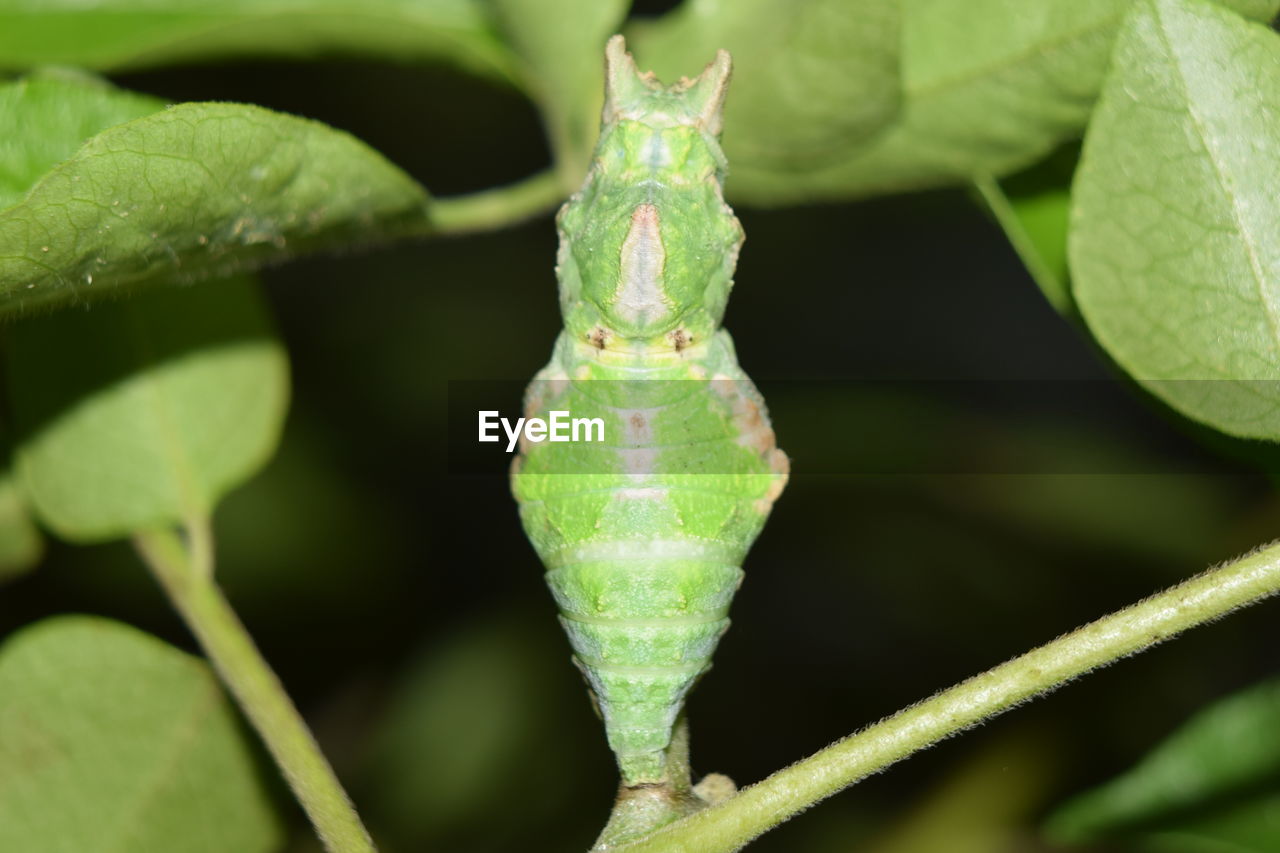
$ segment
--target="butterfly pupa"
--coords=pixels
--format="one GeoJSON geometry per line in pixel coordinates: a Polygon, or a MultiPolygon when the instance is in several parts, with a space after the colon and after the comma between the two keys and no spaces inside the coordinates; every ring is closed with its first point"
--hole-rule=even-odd
{"type": "Polygon", "coordinates": [[[778,447],[761,397],[739,366],[731,340],[721,323],[744,233],[721,193],[726,163],[719,142],[731,58],[722,50],[698,77],[663,86],[651,73],[639,73],[620,36],[612,38],[606,50],[606,92],[600,136],[585,183],[559,211],[557,274],[564,325],[548,365],[536,376],[525,397],[525,417],[544,417],[553,410],[605,421],[603,443],[524,442],[511,474],[524,529],[540,557],[576,660],[594,695],[626,787],[664,783],[673,726],[692,685],[708,668],[717,643],[729,625],[728,607],[743,577],[742,563],[787,479],[788,459],[778,447]]]}

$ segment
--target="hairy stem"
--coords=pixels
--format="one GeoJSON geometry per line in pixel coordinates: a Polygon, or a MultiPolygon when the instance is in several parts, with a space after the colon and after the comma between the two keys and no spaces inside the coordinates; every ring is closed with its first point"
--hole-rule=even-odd
{"type": "Polygon", "coordinates": [[[674,853],[680,851],[723,853],[740,849],[752,839],[805,808],[910,755],[1094,669],[1152,646],[1188,629],[1280,592],[1280,544],[1274,543],[1081,628],[940,693],[840,741],[746,789],[726,801],[671,824],[640,840],[613,848],[628,853],[674,853]]]}
{"type": "Polygon", "coordinates": [[[434,199],[429,206],[426,234],[441,233],[458,234],[489,230],[518,223],[551,210],[564,199],[565,194],[559,176],[553,171],[547,170],[511,184],[466,195],[434,199]]]}
{"type": "Polygon", "coordinates": [[[212,569],[212,548],[207,521],[201,520],[187,525],[185,543],[169,530],[140,533],[135,538],[136,547],[266,745],[329,853],[374,853],[374,847],[353,806],[295,706],[214,581],[212,569]]]}

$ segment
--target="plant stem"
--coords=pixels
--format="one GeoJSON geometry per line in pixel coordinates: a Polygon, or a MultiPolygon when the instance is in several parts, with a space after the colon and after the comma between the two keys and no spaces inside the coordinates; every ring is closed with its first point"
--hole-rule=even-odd
{"type": "Polygon", "coordinates": [[[170,530],[150,531],[135,535],[136,547],[269,750],[315,828],[329,853],[374,853],[375,849],[350,801],[298,711],[214,581],[212,569],[212,550],[207,521],[201,520],[187,525],[187,546],[170,530]]]}
{"type": "Polygon", "coordinates": [[[979,175],[974,178],[974,186],[978,194],[1004,232],[1011,245],[1046,298],[1055,310],[1064,315],[1077,314],[1068,284],[1060,273],[1050,268],[1003,189],[995,178],[989,175],[979,175]]]}
{"type": "Polygon", "coordinates": [[[910,755],[1031,698],[1047,692],[1083,674],[1164,641],[1179,633],[1280,592],[1280,544],[1274,543],[1081,628],[940,693],[840,741],[746,789],[726,801],[664,827],[642,840],[611,848],[622,853],[673,853],[680,851],[723,853],[740,849],[752,839],[805,808],[910,755]]]}
{"type": "Polygon", "coordinates": [[[551,210],[565,198],[559,177],[555,171],[547,170],[511,184],[466,195],[434,199],[429,206],[426,234],[459,234],[488,230],[517,223],[551,210]]]}

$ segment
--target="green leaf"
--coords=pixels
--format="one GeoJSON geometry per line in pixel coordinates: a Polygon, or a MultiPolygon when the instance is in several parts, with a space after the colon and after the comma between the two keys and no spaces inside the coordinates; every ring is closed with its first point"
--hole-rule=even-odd
{"type": "MultiPolygon", "coordinates": [[[[838,163],[815,162],[807,171],[778,172],[748,161],[735,167],[728,189],[739,199],[760,205],[847,198],[968,182],[978,175],[1000,176],[1032,164],[1062,142],[1077,135],[1086,122],[1101,85],[1117,28],[1131,0],[903,0],[903,106],[897,121],[867,145],[851,148],[838,163]]],[[[1276,0],[1230,0],[1225,4],[1258,19],[1271,19],[1280,8],[1276,0]]]]}
{"type": "MultiPolygon", "coordinates": [[[[27,141],[6,148],[9,153],[47,148],[46,161],[73,149],[71,156],[45,173],[18,203],[0,211],[0,314],[24,313],[35,307],[72,303],[123,287],[231,272],[319,247],[364,242],[424,226],[428,203],[426,192],[403,172],[351,136],[321,124],[247,105],[189,102],[105,129],[77,148],[76,132],[92,129],[91,123],[54,118],[69,103],[97,103],[95,115],[115,117],[129,110],[145,111],[147,103],[86,81],[66,78],[40,82],[39,97],[13,96],[6,119],[19,128],[49,130],[48,139],[26,132],[27,141]]],[[[9,185],[31,177],[19,162],[2,167],[9,185]]],[[[0,91],[27,85],[20,82],[0,85],[0,91]]]]}
{"type": "Polygon", "coordinates": [[[22,132],[0,135],[0,209],[12,206],[52,167],[71,156],[84,140],[107,128],[163,109],[164,101],[116,89],[98,78],[66,69],[46,69],[12,83],[0,84],[0,115],[11,117],[22,132]]]}
{"type": "Polygon", "coordinates": [[[99,305],[89,311],[66,312],[21,323],[10,334],[8,361],[16,432],[16,472],[40,519],[59,535],[74,541],[99,541],[208,514],[220,496],[253,474],[270,457],[278,438],[287,403],[287,362],[282,348],[272,334],[254,280],[241,277],[206,287],[156,290],[126,302],[99,305]]]}
{"type": "Polygon", "coordinates": [[[1047,832],[1066,843],[1081,843],[1110,838],[1142,840],[1150,850],[1213,853],[1269,853],[1280,848],[1280,825],[1275,819],[1280,800],[1276,784],[1280,777],[1280,680],[1272,680],[1242,691],[1199,712],[1131,769],[1115,779],[1068,802],[1049,818],[1047,832]]]}
{"type": "Polygon", "coordinates": [[[65,63],[101,70],[117,70],[249,56],[304,58],[327,54],[363,55],[385,60],[410,61],[428,60],[453,62],[473,72],[509,80],[512,60],[477,0],[231,0],[214,0],[197,4],[157,2],[153,0],[102,0],[89,4],[73,0],[0,0],[0,68],[19,70],[42,64],[65,63]]]}
{"type": "Polygon", "coordinates": [[[541,107],[565,190],[576,190],[584,175],[597,136],[604,88],[604,43],[620,26],[631,4],[625,0],[484,0],[505,39],[518,56],[524,85],[541,107]]]}
{"type": "Polygon", "coordinates": [[[1274,32],[1201,0],[1142,0],[1117,43],[1112,73],[1089,130],[1074,191],[1070,252],[1076,299],[1091,330],[1119,365],[1180,412],[1235,436],[1280,439],[1280,261],[1280,41],[1274,32]]]}
{"type": "Polygon", "coordinates": [[[170,853],[273,853],[284,841],[255,750],[206,664],[130,627],[104,619],[74,616],[49,619],[21,631],[0,647],[0,806],[0,849],[28,853],[119,853],[123,851],[164,851],[170,853]]]}
{"type": "Polygon", "coordinates": [[[13,480],[11,472],[0,468],[0,583],[24,572],[35,566],[43,555],[43,543],[41,535],[29,517],[28,510],[13,480]]]}
{"type": "Polygon", "coordinates": [[[975,178],[975,185],[986,206],[1003,229],[1010,242],[1050,304],[1061,313],[1075,313],[1070,288],[1067,255],[1067,239],[1070,203],[1070,185],[1078,157],[1077,146],[1069,146],[1035,167],[1000,181],[988,176],[975,178]]]}
{"type": "Polygon", "coordinates": [[[895,116],[900,104],[900,0],[741,0],[729,4],[715,0],[690,0],[655,24],[633,26],[629,40],[640,68],[654,70],[663,81],[673,82],[683,76],[692,76],[713,59],[716,48],[727,48],[734,58],[734,77],[725,111],[724,146],[733,171],[749,166],[783,172],[808,169],[838,157],[885,126],[895,116]]]}

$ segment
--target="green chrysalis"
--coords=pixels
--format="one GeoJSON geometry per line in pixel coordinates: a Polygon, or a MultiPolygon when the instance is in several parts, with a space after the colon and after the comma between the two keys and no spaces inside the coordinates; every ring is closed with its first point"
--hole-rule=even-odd
{"type": "Polygon", "coordinates": [[[525,530],[541,558],[577,663],[591,685],[626,787],[662,783],[674,723],[690,686],[707,670],[717,642],[728,626],[728,605],[742,578],[741,564],[787,479],[788,459],[778,448],[760,395],[739,367],[729,335],[720,326],[744,233],[721,193],[725,162],[718,140],[731,59],[723,50],[699,77],[664,88],[651,73],[640,74],[619,36],[606,47],[606,96],[600,137],[585,184],[559,211],[558,277],[564,326],[550,364],[537,375],[526,396],[525,415],[532,419],[556,410],[605,421],[604,443],[523,443],[511,475],[525,530]]]}

